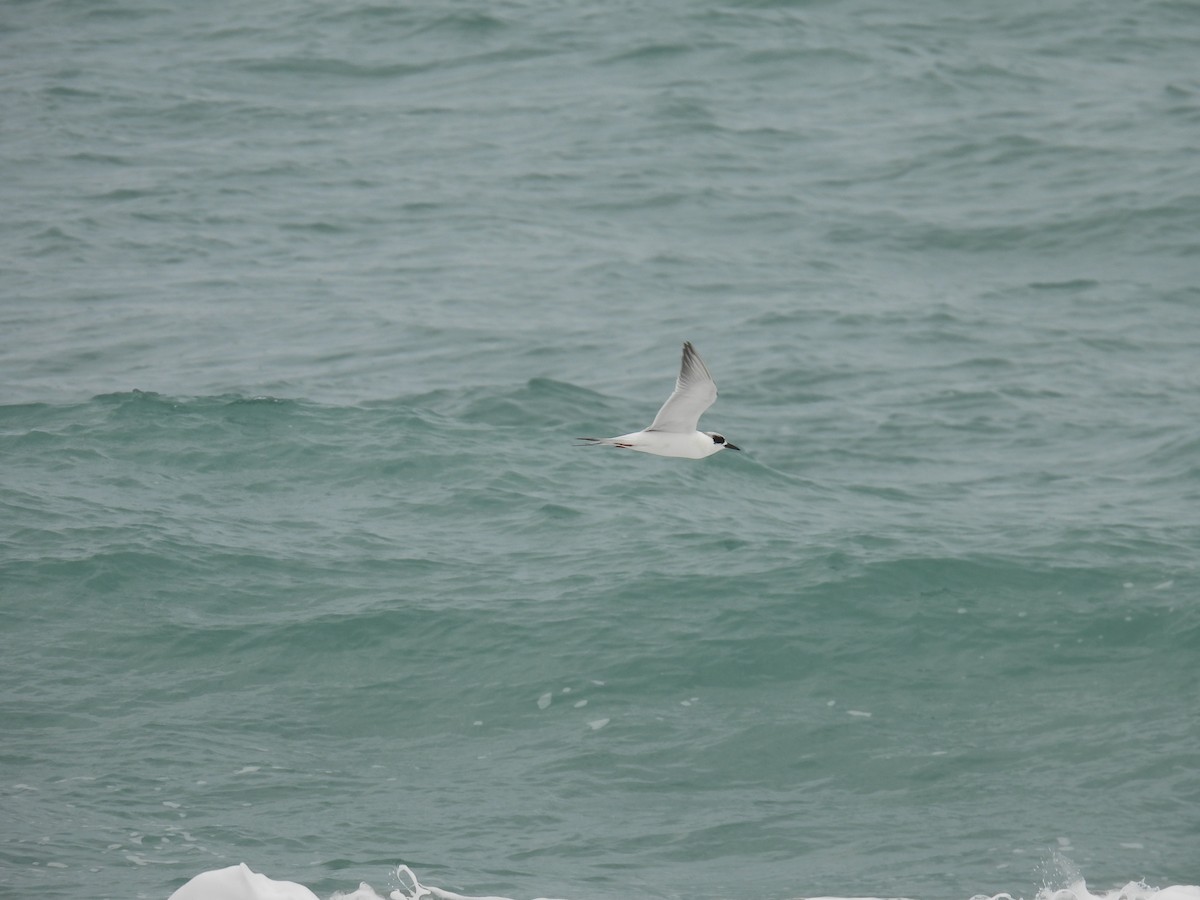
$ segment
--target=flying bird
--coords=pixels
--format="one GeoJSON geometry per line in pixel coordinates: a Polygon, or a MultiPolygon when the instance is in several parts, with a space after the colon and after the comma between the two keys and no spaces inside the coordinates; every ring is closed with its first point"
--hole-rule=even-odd
{"type": "Polygon", "coordinates": [[[680,371],[674,390],[658,412],[650,426],[644,430],[610,438],[578,438],[595,445],[604,445],[636,450],[661,456],[702,459],[724,449],[741,450],[719,433],[697,431],[699,417],[713,404],[717,396],[717,388],[703,361],[691,343],[684,341],[680,371]]]}

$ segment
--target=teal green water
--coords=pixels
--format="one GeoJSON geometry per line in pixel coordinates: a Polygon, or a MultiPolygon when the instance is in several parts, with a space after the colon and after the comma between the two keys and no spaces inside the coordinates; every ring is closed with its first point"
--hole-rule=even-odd
{"type": "Polygon", "coordinates": [[[1,14],[0,285],[0,895],[162,899],[196,873],[239,863],[329,896],[367,881],[386,894],[404,863],[426,883],[467,894],[564,898],[1029,897],[1080,872],[1092,886],[1193,884],[1200,878],[1200,136],[1200,16],[1190,4],[686,3],[202,4],[66,0],[10,4],[1,14]],[[573,438],[644,428],[672,386],[683,339],[694,340],[722,390],[702,423],[745,449],[696,462],[574,446],[573,438]]]}

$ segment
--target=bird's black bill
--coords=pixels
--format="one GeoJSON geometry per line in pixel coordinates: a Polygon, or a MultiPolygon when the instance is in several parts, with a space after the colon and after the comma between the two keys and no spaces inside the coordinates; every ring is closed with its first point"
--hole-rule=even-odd
{"type": "Polygon", "coordinates": [[[726,441],[723,446],[727,449],[731,449],[740,451],[742,449],[726,441]]]}

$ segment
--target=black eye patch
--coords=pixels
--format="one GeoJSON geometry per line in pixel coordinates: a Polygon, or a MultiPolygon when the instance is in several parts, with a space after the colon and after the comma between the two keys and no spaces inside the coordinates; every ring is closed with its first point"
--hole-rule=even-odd
{"type": "Polygon", "coordinates": [[[725,444],[725,438],[720,435],[713,435],[712,438],[713,442],[717,444],[725,444]]]}

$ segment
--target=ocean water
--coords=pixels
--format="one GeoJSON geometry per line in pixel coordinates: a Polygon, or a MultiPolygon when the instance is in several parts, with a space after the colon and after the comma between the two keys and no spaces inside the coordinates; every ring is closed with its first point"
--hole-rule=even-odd
{"type": "Polygon", "coordinates": [[[1082,897],[1083,886],[1129,899],[1200,881],[1200,8],[1190,2],[692,2],[170,3],[159,0],[26,0],[0,13],[0,895],[25,898],[166,898],[196,874],[241,864],[327,897],[359,886],[416,897],[415,881],[471,896],[789,900],[798,897],[1082,897]],[[573,438],[643,428],[671,389],[683,339],[698,345],[722,392],[702,422],[744,449],[697,462],[575,446],[573,438]]]}

